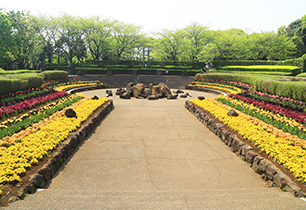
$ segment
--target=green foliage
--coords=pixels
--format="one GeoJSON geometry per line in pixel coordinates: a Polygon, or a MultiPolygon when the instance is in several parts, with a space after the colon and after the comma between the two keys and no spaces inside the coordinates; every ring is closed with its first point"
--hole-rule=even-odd
{"type": "Polygon", "coordinates": [[[47,79],[47,81],[52,80],[56,80],[61,79],[68,78],[68,74],[69,75],[67,71],[55,70],[52,70],[48,71],[43,71],[42,73],[44,77],[45,82],[47,79]]]}
{"type": "Polygon", "coordinates": [[[195,78],[205,78],[219,80],[232,81],[246,83],[254,86],[255,89],[259,91],[274,95],[278,95],[280,96],[287,97],[301,101],[306,101],[306,85],[304,81],[294,81],[290,82],[286,81],[281,81],[281,78],[279,76],[267,75],[260,75],[245,73],[246,74],[226,73],[219,73],[211,72],[209,73],[201,74],[197,74],[195,78]]]}
{"type": "Polygon", "coordinates": [[[296,74],[300,73],[300,68],[295,66],[287,66],[269,65],[260,65],[256,66],[226,66],[222,68],[222,70],[231,71],[254,71],[256,72],[260,71],[273,72],[290,72],[291,75],[298,75],[296,74]]]}
{"type": "Polygon", "coordinates": [[[1,75],[0,78],[0,95],[6,94],[10,92],[13,92],[21,90],[26,90],[29,88],[39,87],[43,84],[44,78],[42,74],[40,73],[26,73],[22,74],[17,74],[1,75]]]}
{"type": "Polygon", "coordinates": [[[306,73],[301,73],[297,75],[295,76],[297,77],[302,77],[306,78],[306,73]]]}

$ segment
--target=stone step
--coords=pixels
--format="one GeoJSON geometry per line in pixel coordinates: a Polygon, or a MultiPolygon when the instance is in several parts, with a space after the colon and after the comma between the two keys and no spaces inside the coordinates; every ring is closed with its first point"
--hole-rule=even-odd
{"type": "Polygon", "coordinates": [[[295,198],[289,193],[282,192],[278,189],[265,189],[261,188],[243,189],[221,189],[199,190],[157,191],[141,191],[130,190],[125,191],[83,190],[59,190],[49,189],[30,195],[23,200],[11,204],[7,209],[302,209],[306,207],[306,202],[300,199],[300,202],[290,202],[295,198]]]}

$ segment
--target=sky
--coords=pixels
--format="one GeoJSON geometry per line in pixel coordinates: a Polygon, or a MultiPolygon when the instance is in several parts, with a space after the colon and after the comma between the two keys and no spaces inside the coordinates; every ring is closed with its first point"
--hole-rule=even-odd
{"type": "Polygon", "coordinates": [[[0,0],[0,8],[3,8],[7,11],[28,11],[33,15],[42,15],[59,16],[64,13],[74,16],[91,17],[98,16],[133,24],[144,27],[141,30],[146,33],[157,32],[163,29],[181,29],[195,21],[201,25],[206,26],[213,30],[225,30],[233,28],[241,29],[249,33],[258,32],[276,31],[280,26],[287,26],[292,22],[300,18],[306,14],[306,0],[150,0],[85,0],[81,1],[75,0],[53,0],[49,1],[35,0],[0,0]]]}

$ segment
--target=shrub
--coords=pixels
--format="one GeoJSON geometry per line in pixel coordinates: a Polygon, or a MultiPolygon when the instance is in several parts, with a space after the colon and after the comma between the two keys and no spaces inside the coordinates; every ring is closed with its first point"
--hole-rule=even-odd
{"type": "Polygon", "coordinates": [[[50,81],[48,80],[55,80],[67,78],[69,74],[67,71],[55,70],[48,70],[50,71],[46,71],[42,72],[43,76],[44,76],[44,80],[50,81]]]}
{"type": "Polygon", "coordinates": [[[231,71],[249,71],[254,72],[259,71],[259,72],[263,71],[270,72],[285,72],[289,73],[289,71],[291,75],[298,75],[296,74],[300,73],[300,67],[292,66],[282,66],[276,65],[272,66],[264,65],[256,65],[252,66],[226,66],[222,68],[222,70],[231,71]]]}

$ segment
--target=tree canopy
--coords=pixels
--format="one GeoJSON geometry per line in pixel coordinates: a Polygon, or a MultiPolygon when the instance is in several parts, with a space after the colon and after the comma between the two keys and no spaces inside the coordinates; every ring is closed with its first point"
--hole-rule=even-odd
{"type": "Polygon", "coordinates": [[[225,60],[281,60],[294,58],[303,55],[306,51],[306,15],[286,26],[280,27],[277,32],[248,33],[240,29],[218,30],[212,30],[194,21],[180,29],[162,29],[147,35],[141,31],[142,27],[134,24],[122,22],[116,20],[106,19],[96,16],[86,18],[66,14],[56,17],[44,15],[34,16],[27,12],[7,12],[0,9],[0,67],[6,68],[9,61],[15,61],[15,66],[20,69],[29,68],[40,60],[45,63],[54,64],[61,64],[82,63],[88,61],[110,61],[115,63],[122,60],[142,60],[143,48],[150,48],[150,60],[180,62],[189,62],[193,63],[210,61],[214,59],[225,60]]]}

